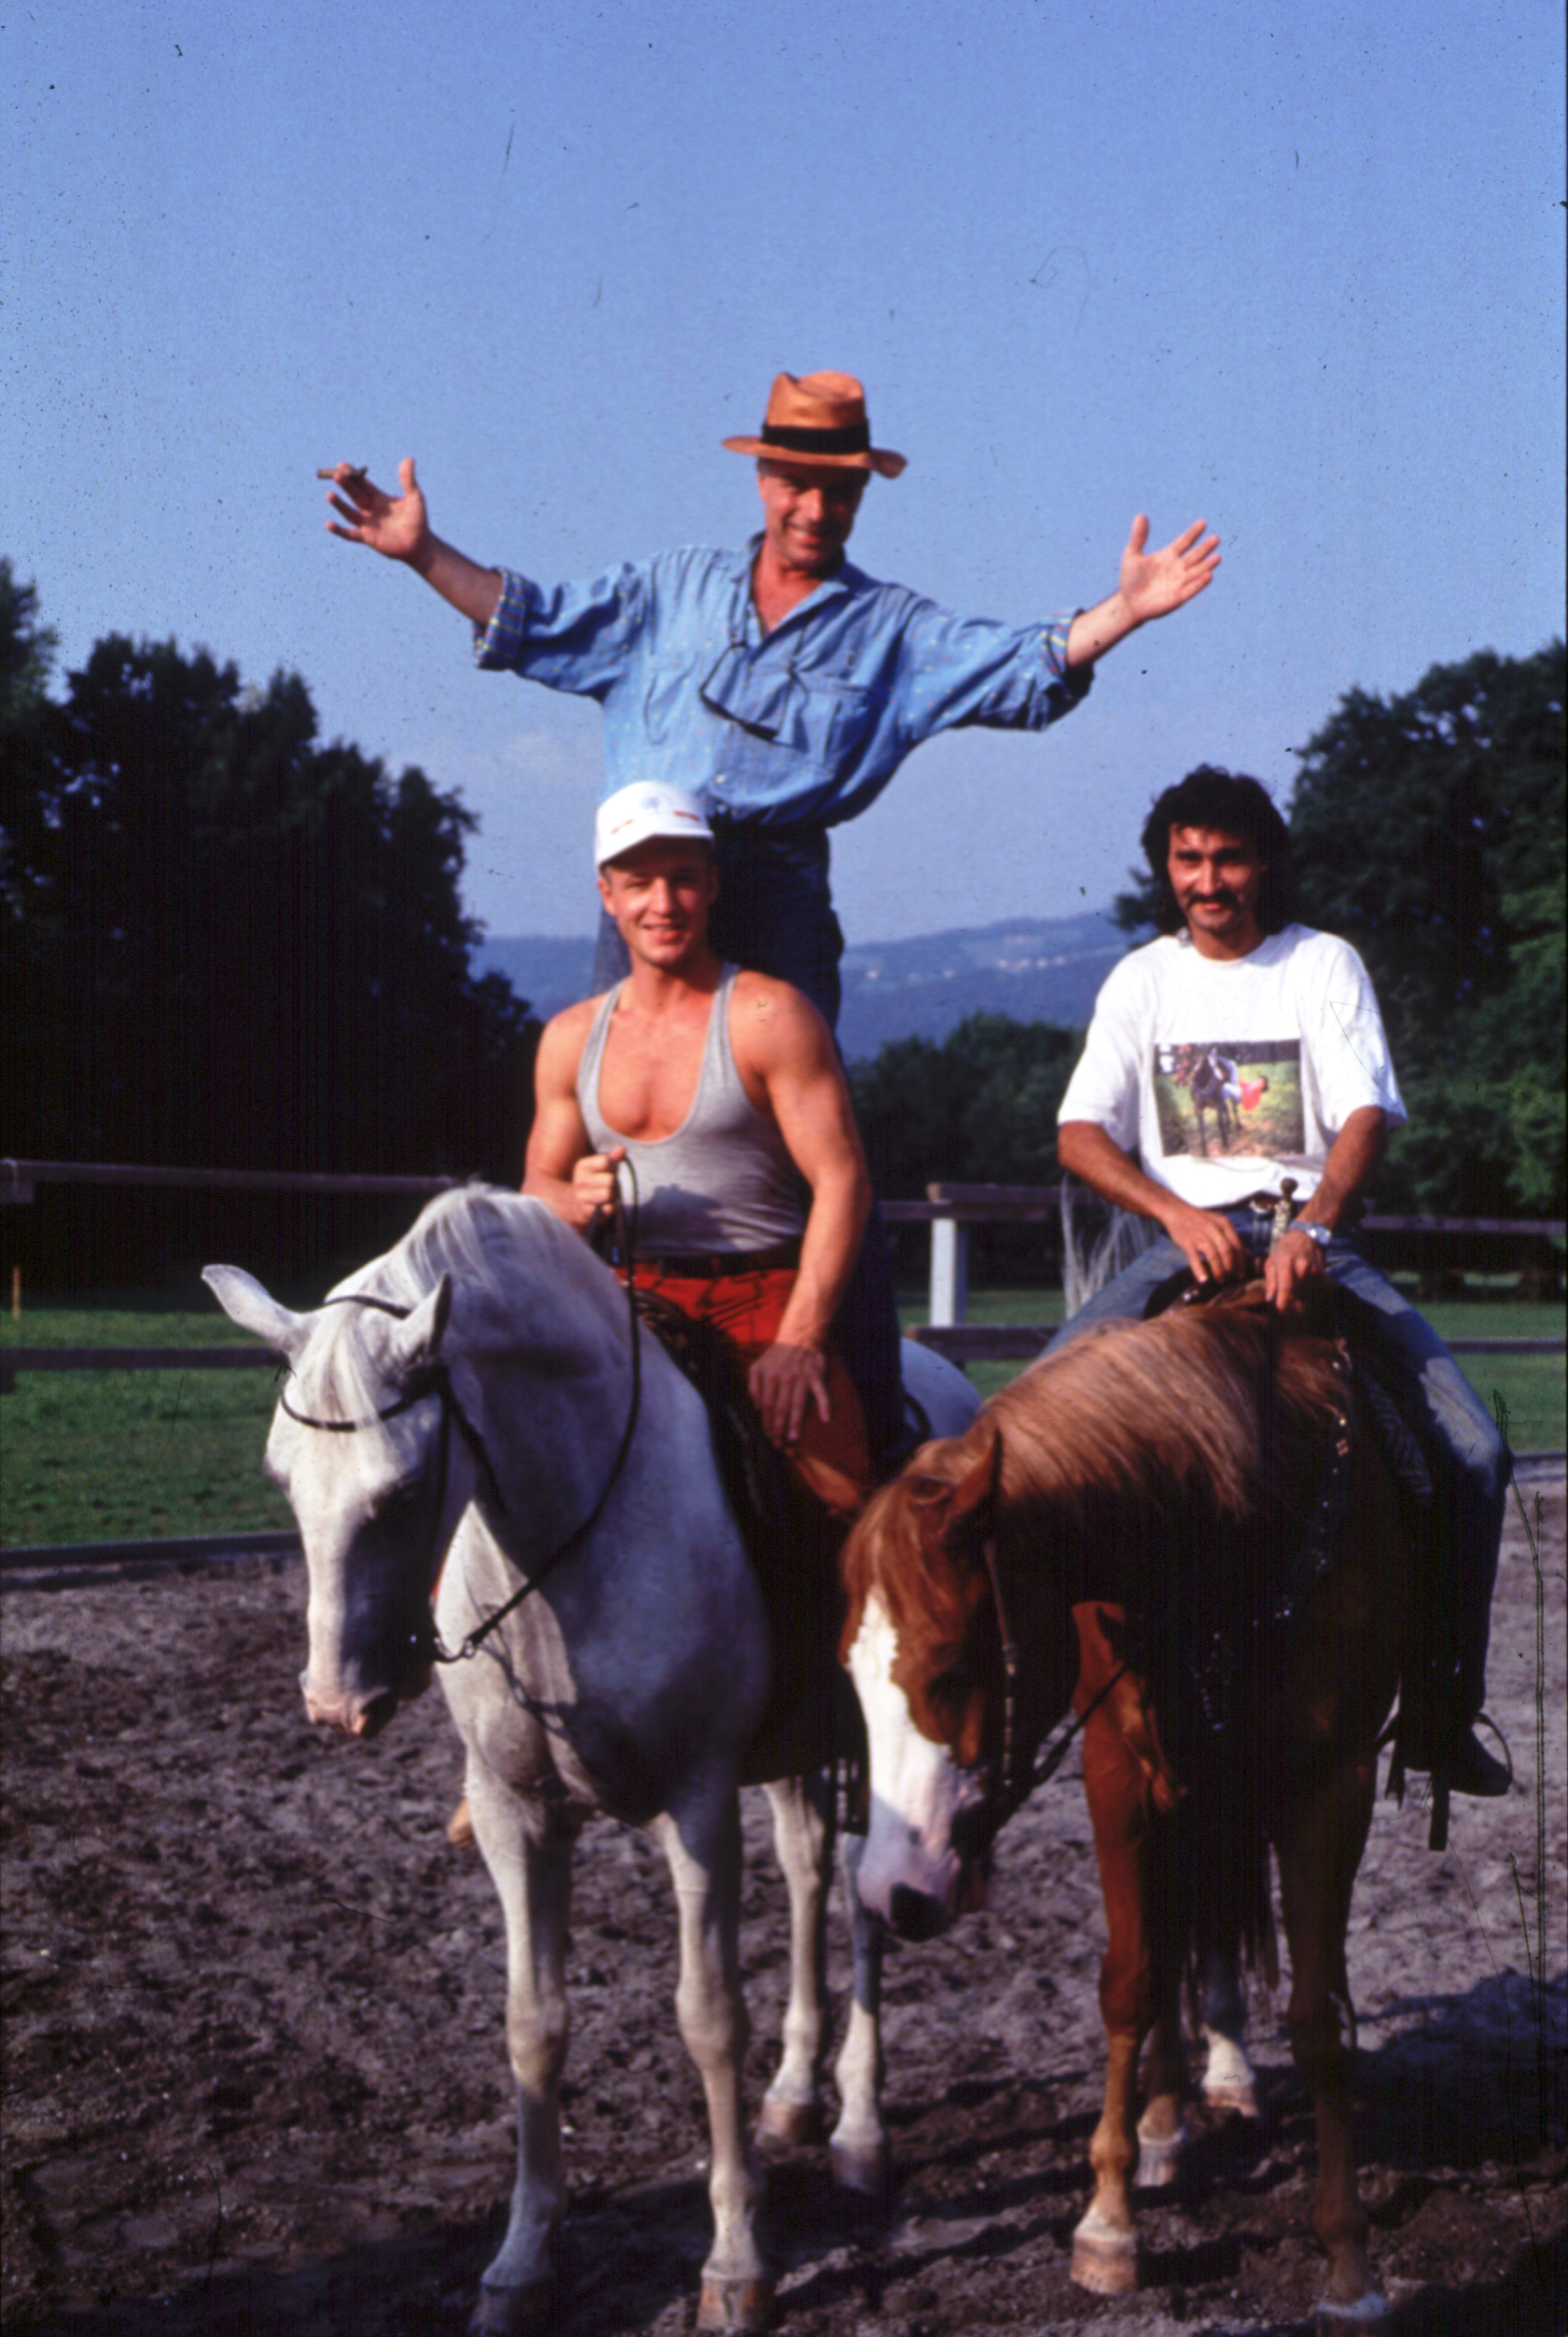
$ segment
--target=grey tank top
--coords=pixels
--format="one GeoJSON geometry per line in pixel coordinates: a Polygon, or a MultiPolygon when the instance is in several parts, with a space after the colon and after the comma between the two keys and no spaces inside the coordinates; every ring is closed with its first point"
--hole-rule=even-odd
{"type": "Polygon", "coordinates": [[[637,1175],[638,1245],[652,1255],[762,1250],[800,1236],[805,1223],[798,1175],[782,1135],[751,1104],[734,1061],[728,1030],[730,1002],[738,967],[727,964],[712,1005],[695,1097],[683,1125],[665,1139],[635,1141],[610,1126],[600,1110],[599,1092],[604,1052],[610,1022],[623,986],[609,991],[594,1019],[579,1064],[576,1092],[595,1151],[623,1145],[637,1175]]]}

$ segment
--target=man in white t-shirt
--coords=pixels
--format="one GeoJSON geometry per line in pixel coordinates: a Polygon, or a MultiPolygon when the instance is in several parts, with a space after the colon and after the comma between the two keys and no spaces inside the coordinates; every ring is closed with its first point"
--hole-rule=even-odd
{"type": "Polygon", "coordinates": [[[1287,1309],[1306,1284],[1326,1273],[1353,1297],[1357,1321],[1424,1445],[1435,1476],[1434,1529],[1452,1656],[1441,1691],[1448,1707],[1419,1767],[1443,1763],[1452,1790],[1494,1795],[1506,1790],[1507,1773],[1476,1739],[1506,1481],[1506,1453],[1491,1416],[1436,1333],[1347,1238],[1393,1129],[1406,1120],[1374,990],[1357,953],[1339,939],[1286,921],[1288,841],[1282,816],[1257,781],[1203,766],[1157,799],[1142,843],[1162,896],[1161,936],[1126,957],[1106,981],[1059,1117],[1060,1164],[1119,1207],[1158,1222],[1164,1235],[1076,1314],[1059,1341],[1103,1320],[1141,1316],[1153,1291],[1186,1263],[1199,1283],[1260,1273],[1271,1301],[1287,1309]],[[1281,1206],[1289,1209],[1289,1231],[1270,1247],[1281,1206]]]}

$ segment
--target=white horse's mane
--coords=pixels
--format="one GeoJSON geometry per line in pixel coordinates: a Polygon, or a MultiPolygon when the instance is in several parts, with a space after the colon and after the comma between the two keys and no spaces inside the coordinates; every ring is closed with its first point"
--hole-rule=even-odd
{"type": "MultiPolygon", "coordinates": [[[[543,1202],[510,1190],[474,1184],[442,1194],[426,1205],[413,1226],[391,1249],[347,1275],[328,1295],[333,1301],[366,1294],[411,1310],[448,1274],[460,1293],[465,1342],[519,1335],[528,1319],[537,1320],[541,1287],[559,1298],[559,1312],[623,1315],[624,1303],[608,1271],[543,1202]]],[[[383,1343],[364,1334],[375,1310],[333,1304],[321,1307],[308,1355],[311,1407],[325,1416],[371,1423],[387,1397],[374,1359],[383,1343]]]]}

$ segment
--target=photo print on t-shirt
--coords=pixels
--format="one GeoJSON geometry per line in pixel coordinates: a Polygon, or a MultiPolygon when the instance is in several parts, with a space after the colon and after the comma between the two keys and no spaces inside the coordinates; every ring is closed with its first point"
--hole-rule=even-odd
{"type": "Polygon", "coordinates": [[[1154,1091],[1163,1156],[1221,1159],[1243,1155],[1274,1158],[1303,1153],[1305,1139],[1298,1039],[1259,1042],[1256,1040],[1159,1045],[1154,1049],[1154,1091]]]}

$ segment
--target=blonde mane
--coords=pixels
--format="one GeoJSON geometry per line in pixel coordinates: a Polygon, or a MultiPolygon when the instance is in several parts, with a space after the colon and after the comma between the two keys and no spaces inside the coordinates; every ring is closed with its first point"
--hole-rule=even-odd
{"type": "Polygon", "coordinates": [[[988,1401],[963,1436],[923,1447],[903,1478],[879,1494],[860,1522],[844,1555],[853,1625],[873,1588],[899,1623],[940,1636],[953,1628],[956,1585],[919,1529],[919,1514],[967,1478],[1001,1435],[998,1531],[1001,1553],[1020,1565],[1037,1563],[1048,1550],[1094,1559],[1147,1548],[1175,1530],[1199,1536],[1245,1523],[1276,1501],[1298,1505],[1304,1461],[1343,1398],[1330,1351],[1321,1340],[1283,1336],[1277,1315],[1258,1300],[1244,1297],[1168,1314],[1147,1324],[1107,1323],[1047,1356],[988,1401]]]}
{"type": "MultiPolygon", "coordinates": [[[[625,1305],[611,1273],[541,1201],[507,1190],[472,1184],[437,1197],[424,1207],[412,1228],[392,1249],[346,1276],[328,1295],[332,1301],[366,1295],[410,1311],[428,1296],[444,1273],[452,1277],[464,1349],[514,1342],[547,1315],[554,1339],[561,1320],[575,1315],[596,1345],[618,1335],[625,1305]]],[[[305,1394],[294,1400],[315,1416],[375,1424],[386,1395],[378,1362],[385,1344],[371,1327],[385,1320],[376,1309],[327,1303],[322,1307],[298,1374],[305,1394]]]]}

